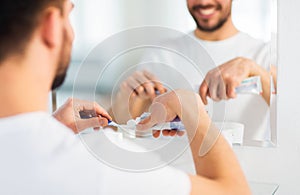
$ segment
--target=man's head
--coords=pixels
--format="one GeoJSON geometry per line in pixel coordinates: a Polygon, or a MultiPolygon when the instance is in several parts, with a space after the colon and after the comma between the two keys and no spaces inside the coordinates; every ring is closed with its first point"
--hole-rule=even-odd
{"type": "Polygon", "coordinates": [[[231,15],[231,10],[232,0],[187,0],[187,3],[190,14],[191,14],[195,21],[199,30],[206,32],[213,32],[221,28],[227,21],[231,15]]]}
{"type": "Polygon", "coordinates": [[[68,18],[70,12],[73,6],[69,0],[2,0],[0,8],[0,64],[8,59],[13,58],[24,59],[28,56],[34,56],[36,61],[38,61],[41,69],[49,70],[49,72],[55,72],[53,78],[53,84],[52,88],[58,87],[63,82],[70,59],[73,37],[73,31],[68,18]],[[46,67],[46,64],[50,64],[52,67],[46,67]],[[32,51],[38,51],[34,55],[32,51]],[[35,48],[35,50],[30,50],[31,48],[35,48]],[[29,49],[31,52],[29,55],[29,49]]]}

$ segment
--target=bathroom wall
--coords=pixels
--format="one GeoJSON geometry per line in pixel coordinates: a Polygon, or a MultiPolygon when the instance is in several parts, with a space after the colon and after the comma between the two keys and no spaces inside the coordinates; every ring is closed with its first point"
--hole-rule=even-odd
{"type": "Polygon", "coordinates": [[[299,9],[300,5],[300,1],[296,0],[278,0],[279,9],[278,34],[279,57],[278,86],[277,122],[278,130],[278,148],[244,148],[236,150],[243,167],[249,180],[279,184],[280,186],[276,194],[288,195],[296,194],[300,194],[300,184],[299,180],[300,174],[300,106],[299,102],[300,98],[300,92],[299,87],[300,79],[299,75],[300,69],[300,63],[299,59],[300,53],[299,47],[300,43],[300,21],[299,23],[300,14],[299,9]]]}

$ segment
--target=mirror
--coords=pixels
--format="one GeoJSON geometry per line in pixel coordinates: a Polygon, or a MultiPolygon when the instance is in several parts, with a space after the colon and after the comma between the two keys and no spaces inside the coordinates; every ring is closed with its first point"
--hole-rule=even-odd
{"type": "MultiPolygon", "coordinates": [[[[232,0],[232,20],[235,27],[241,32],[248,33],[236,33],[245,41],[244,46],[240,44],[239,39],[234,39],[230,36],[223,40],[216,42],[209,40],[199,41],[195,32],[196,26],[195,22],[188,10],[186,0],[175,1],[169,0],[154,0],[150,1],[144,0],[111,1],[97,0],[84,1],[74,0],[76,7],[72,16],[73,25],[76,35],[74,45],[72,65],[70,69],[66,83],[58,92],[58,105],[62,104],[66,98],[70,96],[97,101],[107,109],[111,106],[112,95],[116,92],[117,86],[124,78],[134,71],[138,64],[143,64],[148,67],[166,67],[159,70],[158,77],[163,80],[170,89],[177,88],[179,83],[192,90],[199,91],[199,87],[209,71],[237,57],[244,57],[253,61],[267,72],[273,72],[267,79],[260,78],[263,85],[263,92],[269,89],[269,101],[261,95],[261,91],[243,94],[238,94],[236,99],[222,101],[218,103],[210,99],[207,109],[213,117],[215,122],[221,121],[221,128],[233,122],[244,125],[242,144],[238,140],[234,143],[248,146],[272,147],[277,145],[276,120],[276,70],[277,60],[276,56],[277,18],[277,0],[232,0]],[[177,63],[184,58],[174,54],[174,49],[187,58],[186,64],[196,64],[196,66],[186,65],[192,67],[189,71],[183,66],[180,70],[172,68],[174,73],[170,74],[170,62],[161,60],[151,64],[147,63],[147,54],[153,52],[158,55],[165,54],[171,51],[173,60],[177,63]],[[126,53],[120,55],[128,46],[137,48],[138,44],[149,45],[155,44],[161,47],[133,49],[126,53]],[[173,40],[179,37],[184,37],[181,45],[173,47],[165,43],[166,39],[173,40]],[[194,48],[183,49],[188,45],[195,45],[194,48]],[[178,81],[173,84],[167,79],[166,75],[173,81],[178,81]],[[175,75],[182,80],[174,79],[170,75],[175,75]],[[197,67],[199,61],[207,63],[197,67]],[[147,27],[152,26],[147,33],[147,27]],[[92,53],[96,49],[98,53],[92,53]],[[263,84],[269,82],[268,86],[263,84]],[[167,47],[169,50],[162,49],[167,47]]],[[[209,8],[205,10],[199,11],[200,15],[207,18],[215,10],[209,8]]],[[[233,136],[231,131],[228,139],[236,139],[233,136]]],[[[252,79],[249,84],[254,84],[252,79]]]]}

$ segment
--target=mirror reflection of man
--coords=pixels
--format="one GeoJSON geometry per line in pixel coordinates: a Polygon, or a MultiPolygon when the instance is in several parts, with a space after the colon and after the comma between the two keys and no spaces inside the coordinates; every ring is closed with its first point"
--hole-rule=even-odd
{"type": "MultiPolygon", "coordinates": [[[[254,38],[245,33],[238,30],[233,23],[231,14],[232,10],[232,0],[187,0],[188,9],[191,15],[194,18],[197,28],[188,35],[193,38],[205,48],[212,58],[217,67],[209,71],[203,79],[199,74],[196,85],[200,86],[197,91],[200,95],[204,103],[208,105],[208,97],[216,102],[226,100],[226,121],[239,122],[245,124],[245,138],[249,140],[262,140],[269,139],[270,128],[269,125],[269,107],[272,81],[276,87],[276,72],[274,66],[271,66],[270,55],[270,44],[254,38]],[[262,84],[262,91],[261,95],[253,94],[236,95],[235,88],[239,86],[243,80],[254,76],[259,76],[262,84]],[[271,76],[273,76],[273,81],[271,80],[271,76]]],[[[159,81],[171,85],[176,78],[172,78],[172,75],[162,75],[160,67],[153,65],[140,65],[139,70],[122,83],[119,94],[119,97],[123,97],[130,93],[129,107],[124,107],[113,114],[124,120],[131,117],[136,117],[146,110],[155,96],[155,90],[159,90],[161,94],[165,92],[164,87],[159,81]],[[129,110],[131,116],[128,116],[127,110],[129,110]]],[[[178,61],[166,58],[171,57],[152,52],[151,55],[145,55],[145,61],[162,62],[166,64],[170,64],[171,68],[178,69],[178,72],[184,72],[179,69],[178,61]]],[[[173,45],[177,45],[180,51],[187,52],[194,52],[193,46],[185,45],[183,39],[178,38],[168,41],[173,45]]],[[[186,65],[184,71],[190,71],[184,77],[192,83],[195,78],[191,78],[195,69],[190,65],[186,65]]],[[[120,105],[125,100],[117,97],[115,105],[120,105]]],[[[215,120],[224,120],[221,116],[215,120]]],[[[180,86],[172,86],[177,89],[180,86]]]]}

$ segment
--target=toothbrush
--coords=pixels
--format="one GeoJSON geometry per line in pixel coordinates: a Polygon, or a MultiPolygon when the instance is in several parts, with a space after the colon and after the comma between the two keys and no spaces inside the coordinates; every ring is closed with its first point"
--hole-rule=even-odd
{"type": "MultiPolygon", "coordinates": [[[[87,119],[95,117],[97,117],[97,115],[95,111],[93,110],[83,110],[85,111],[81,111],[79,112],[81,119],[87,119]]],[[[108,121],[108,125],[115,126],[115,127],[119,127],[120,125],[113,121],[109,120],[108,121]]]]}
{"type": "MultiPolygon", "coordinates": [[[[151,128],[152,129],[171,129],[179,131],[182,131],[186,129],[178,117],[176,117],[173,121],[164,123],[158,124],[151,128]]],[[[127,125],[121,125],[113,121],[109,120],[108,121],[108,125],[116,127],[122,129],[126,127],[126,126],[130,129],[135,129],[136,123],[144,119],[150,115],[150,113],[144,113],[139,117],[138,121],[134,120],[131,120],[127,122],[127,125]]],[[[97,117],[97,116],[94,110],[87,110],[83,111],[80,111],[79,113],[81,118],[83,119],[87,119],[95,117],[97,117]]]]}
{"type": "Polygon", "coordinates": [[[108,121],[108,125],[116,127],[120,127],[121,125],[113,121],[109,120],[108,121]]]}

